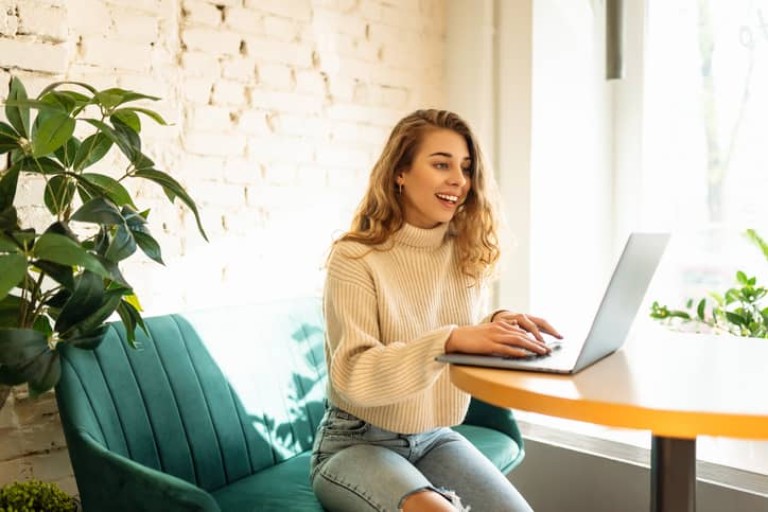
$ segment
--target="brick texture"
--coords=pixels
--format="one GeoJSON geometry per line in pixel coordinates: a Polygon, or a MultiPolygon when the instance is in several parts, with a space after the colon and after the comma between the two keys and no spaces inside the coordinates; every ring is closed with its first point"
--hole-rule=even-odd
{"type": "MultiPolygon", "coordinates": [[[[146,315],[284,297],[317,295],[321,292],[324,259],[330,243],[347,225],[367,182],[367,175],[392,125],[401,116],[418,107],[440,105],[443,100],[444,0],[0,0],[0,100],[6,97],[9,76],[21,76],[32,95],[54,80],[82,80],[101,88],[119,86],[162,97],[161,101],[145,105],[160,111],[171,126],[160,127],[145,119],[143,133],[147,153],[166,171],[182,182],[198,203],[211,242],[200,239],[190,212],[167,202],[161,190],[149,184],[127,182],[142,208],[152,208],[148,224],[163,248],[166,267],[135,256],[122,269],[141,299],[146,315]]],[[[31,476],[57,482],[70,493],[76,491],[52,392],[34,400],[17,388],[0,414],[0,485],[31,476]]],[[[44,221],[46,212],[37,204],[42,184],[32,181],[21,186],[22,217],[44,221]]]]}

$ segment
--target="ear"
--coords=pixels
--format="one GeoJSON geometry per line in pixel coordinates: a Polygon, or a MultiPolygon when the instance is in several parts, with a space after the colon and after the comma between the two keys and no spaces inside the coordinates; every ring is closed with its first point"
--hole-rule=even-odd
{"type": "Polygon", "coordinates": [[[396,182],[399,185],[403,185],[404,183],[403,173],[401,173],[397,175],[396,182]]]}

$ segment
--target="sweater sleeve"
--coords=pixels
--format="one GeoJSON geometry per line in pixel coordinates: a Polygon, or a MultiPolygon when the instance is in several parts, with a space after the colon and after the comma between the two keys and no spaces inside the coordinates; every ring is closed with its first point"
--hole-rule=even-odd
{"type": "Polygon", "coordinates": [[[379,326],[377,296],[373,279],[370,272],[362,258],[345,256],[344,251],[335,250],[329,261],[324,297],[324,302],[330,358],[328,362],[330,379],[335,391],[350,404],[362,407],[372,407],[393,404],[404,400],[430,387],[438,378],[446,366],[434,360],[436,356],[443,353],[445,344],[455,325],[446,325],[420,335],[414,339],[392,342],[385,344],[381,341],[379,326]]]}

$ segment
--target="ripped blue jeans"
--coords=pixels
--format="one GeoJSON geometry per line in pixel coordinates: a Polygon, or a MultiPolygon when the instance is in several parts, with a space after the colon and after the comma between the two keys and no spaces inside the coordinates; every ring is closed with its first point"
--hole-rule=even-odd
{"type": "Polygon", "coordinates": [[[404,500],[413,493],[424,490],[432,490],[442,494],[458,511],[491,512],[531,512],[530,506],[510,482],[489,460],[461,435],[448,428],[441,428],[418,434],[397,434],[377,427],[331,405],[327,410],[319,426],[313,449],[310,477],[315,494],[326,509],[332,512],[396,512],[402,509],[404,500]]]}

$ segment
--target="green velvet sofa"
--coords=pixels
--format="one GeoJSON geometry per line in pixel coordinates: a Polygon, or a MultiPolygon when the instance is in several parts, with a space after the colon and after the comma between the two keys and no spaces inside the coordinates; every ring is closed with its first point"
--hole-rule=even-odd
{"type": "MultiPolygon", "coordinates": [[[[308,481],[309,459],[315,428],[323,415],[326,378],[323,349],[323,322],[320,302],[316,299],[293,299],[262,304],[183,314],[172,314],[145,319],[149,336],[139,331],[136,350],[127,344],[122,323],[111,323],[106,338],[95,351],[61,347],[63,372],[55,393],[84,512],[295,511],[322,511],[308,481]]],[[[474,400],[465,424],[455,427],[506,473],[520,463],[524,455],[522,439],[511,412],[474,400]]]]}

